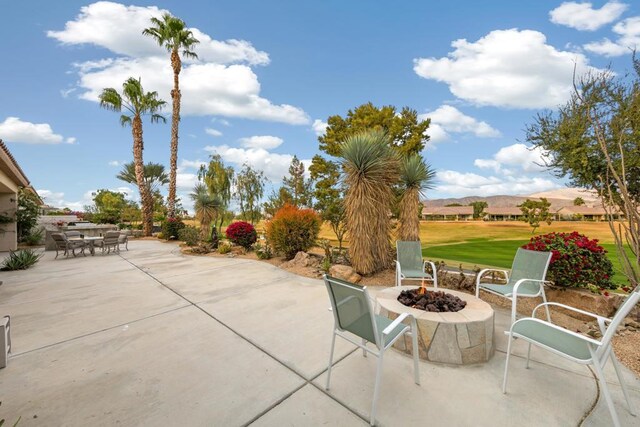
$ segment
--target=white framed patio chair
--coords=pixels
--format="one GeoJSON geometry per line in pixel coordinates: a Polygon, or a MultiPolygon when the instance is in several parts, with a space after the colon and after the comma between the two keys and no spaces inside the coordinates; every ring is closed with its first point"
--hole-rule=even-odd
{"type": "MultiPolygon", "coordinates": [[[[547,302],[544,287],[546,280],[546,276],[551,259],[553,253],[549,252],[534,251],[518,248],[512,264],[511,273],[505,270],[495,269],[484,269],[479,272],[476,279],[476,297],[479,298],[481,289],[488,292],[510,300],[512,303],[511,325],[516,319],[517,297],[542,297],[543,302],[547,302]],[[483,283],[480,282],[486,272],[500,272],[504,277],[506,284],[483,283]]],[[[548,309],[545,305],[547,319],[550,320],[550,314],[548,309]]]]}
{"type": "Polygon", "coordinates": [[[422,283],[429,282],[436,288],[438,287],[437,274],[435,263],[428,261],[422,259],[422,250],[420,241],[397,241],[396,246],[397,252],[395,286],[401,286],[403,280],[420,280],[422,283]],[[426,265],[430,265],[431,273],[426,272],[426,265]]]}
{"type": "Polygon", "coordinates": [[[528,343],[526,367],[529,368],[531,344],[580,364],[593,366],[600,388],[608,407],[614,426],[620,426],[619,419],[612,400],[603,370],[610,357],[623,392],[630,413],[635,416],[635,411],[630,399],[627,387],[622,376],[619,363],[613,350],[611,342],[618,327],[640,299],[640,285],[630,294],[611,319],[555,302],[548,302],[539,305],[533,310],[532,317],[520,319],[513,323],[508,333],[509,337],[503,383],[503,394],[507,389],[508,370],[513,339],[521,338],[528,343]],[[595,318],[603,336],[599,340],[579,334],[556,325],[550,322],[535,318],[536,312],[541,306],[546,309],[550,306],[556,306],[595,318]]]}
{"type": "Polygon", "coordinates": [[[385,351],[406,334],[411,335],[412,341],[414,368],[414,380],[416,384],[420,385],[419,374],[417,331],[416,319],[411,314],[402,313],[394,321],[374,313],[367,288],[325,275],[324,279],[330,299],[335,322],[332,337],[331,349],[327,374],[326,389],[329,391],[336,336],[340,336],[363,350],[364,358],[369,352],[378,358],[370,421],[371,426],[375,424],[376,405],[379,393],[382,376],[382,369],[385,351]],[[367,342],[374,344],[375,350],[366,346],[367,342]],[[410,326],[402,322],[409,321],[410,326]]]}

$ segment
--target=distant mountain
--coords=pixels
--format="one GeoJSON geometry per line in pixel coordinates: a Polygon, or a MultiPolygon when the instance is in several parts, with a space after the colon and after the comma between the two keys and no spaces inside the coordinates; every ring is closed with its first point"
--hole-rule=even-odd
{"type": "Polygon", "coordinates": [[[466,206],[473,202],[480,201],[485,201],[491,207],[514,207],[529,199],[544,197],[551,203],[551,210],[573,205],[573,200],[577,197],[582,197],[588,207],[597,204],[597,198],[594,193],[574,188],[567,188],[558,190],[536,193],[529,195],[521,195],[517,196],[505,195],[490,196],[486,197],[474,196],[470,196],[459,198],[452,198],[428,200],[422,202],[428,207],[441,207],[457,203],[461,205],[466,206]]]}

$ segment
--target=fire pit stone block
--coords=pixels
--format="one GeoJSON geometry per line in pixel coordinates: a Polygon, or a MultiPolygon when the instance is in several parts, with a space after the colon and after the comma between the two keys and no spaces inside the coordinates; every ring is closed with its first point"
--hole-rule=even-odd
{"type": "MultiPolygon", "coordinates": [[[[414,288],[409,286],[402,286],[385,289],[378,294],[377,298],[381,308],[380,314],[393,319],[403,312],[408,312],[416,317],[419,333],[418,345],[420,358],[428,361],[456,365],[474,364],[487,362],[494,354],[494,312],[490,305],[466,293],[445,289],[439,289],[463,299],[467,304],[463,310],[453,313],[440,313],[428,312],[405,306],[396,300],[402,290],[414,288]]],[[[395,343],[394,347],[410,355],[412,351],[411,341],[409,336],[395,343]]]]}

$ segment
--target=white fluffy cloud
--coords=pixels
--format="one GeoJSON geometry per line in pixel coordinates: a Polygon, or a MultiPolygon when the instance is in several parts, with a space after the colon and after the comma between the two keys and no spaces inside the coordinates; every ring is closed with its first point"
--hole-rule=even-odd
{"type": "Polygon", "coordinates": [[[212,128],[206,128],[205,130],[206,134],[216,137],[219,137],[223,135],[224,134],[220,131],[212,128]]]}
{"type": "Polygon", "coordinates": [[[527,194],[559,188],[559,184],[551,180],[539,177],[530,177],[524,176],[514,177],[510,176],[502,177],[491,176],[487,177],[471,173],[462,173],[455,171],[445,170],[443,171],[438,171],[436,176],[437,184],[434,190],[441,194],[445,194],[451,197],[478,196],[505,195],[527,194]]]}
{"type": "MultiPolygon", "coordinates": [[[[94,196],[97,190],[95,189],[86,191],[80,200],[76,201],[72,201],[66,200],[64,192],[57,192],[46,189],[37,189],[36,191],[46,204],[58,208],[68,208],[77,211],[83,211],[85,206],[92,205],[94,196]]],[[[127,186],[121,186],[123,187],[112,188],[108,190],[125,194],[126,200],[139,201],[139,196],[137,190],[127,186]]]]}
{"type": "Polygon", "coordinates": [[[117,167],[123,164],[123,163],[117,160],[112,160],[114,161],[109,161],[108,164],[110,166],[117,167]]]}
{"type": "Polygon", "coordinates": [[[455,96],[481,106],[492,106],[512,108],[553,108],[566,101],[572,90],[572,78],[575,64],[579,75],[592,67],[588,66],[588,60],[583,54],[559,50],[547,44],[545,35],[537,31],[527,30],[510,29],[493,31],[475,42],[460,39],[452,42],[453,51],[443,58],[414,58],[414,71],[421,77],[446,83],[455,96]]]}
{"type": "Polygon", "coordinates": [[[312,125],[312,129],[318,137],[319,136],[324,135],[328,126],[328,123],[323,121],[319,119],[315,119],[312,125]]]}
{"type": "Polygon", "coordinates": [[[284,142],[283,139],[275,136],[263,135],[265,136],[253,136],[239,139],[240,144],[245,148],[256,149],[261,149],[270,150],[275,148],[279,146],[284,142]]]}
{"type": "Polygon", "coordinates": [[[553,23],[563,25],[580,30],[594,31],[618,19],[621,15],[628,7],[627,5],[616,1],[610,1],[604,5],[599,9],[594,9],[592,3],[586,2],[582,3],[572,2],[564,2],[558,7],[549,12],[550,18],[553,23]]]}
{"type": "MultiPolygon", "coordinates": [[[[48,36],[56,39],[64,44],[93,44],[107,49],[118,56],[74,64],[79,76],[78,86],[81,90],[80,98],[97,101],[99,93],[106,87],[120,88],[123,82],[130,76],[141,76],[144,89],[157,91],[162,99],[169,100],[172,81],[172,70],[165,50],[157,45],[152,39],[142,36],[142,30],[150,25],[149,19],[153,16],[158,17],[165,11],[152,6],[148,7],[128,6],[110,2],[98,2],[82,8],[75,20],[67,22],[63,31],[48,31],[48,36]]],[[[250,65],[268,65],[269,59],[266,53],[255,50],[249,42],[236,40],[216,41],[197,29],[192,28],[193,33],[201,42],[195,48],[199,61],[185,60],[181,75],[182,111],[183,115],[216,115],[273,121],[291,124],[308,124],[310,120],[302,109],[286,104],[275,104],[260,96],[260,84],[250,65]]]]}
{"type": "Polygon", "coordinates": [[[470,133],[480,138],[500,137],[501,133],[497,130],[493,128],[487,123],[466,115],[453,106],[447,105],[443,105],[436,110],[422,114],[418,116],[418,120],[425,120],[431,117],[431,123],[427,132],[430,136],[430,142],[433,143],[441,142],[450,138],[450,133],[470,133]]]}
{"type": "Polygon", "coordinates": [[[493,159],[476,159],[473,164],[482,169],[492,169],[496,172],[502,172],[503,174],[510,175],[515,173],[512,168],[516,168],[519,173],[523,172],[527,173],[536,172],[540,172],[546,170],[545,163],[545,153],[539,148],[526,146],[525,144],[517,143],[500,149],[493,157],[493,159]]]}
{"type": "Polygon", "coordinates": [[[15,143],[36,144],[55,144],[66,143],[71,144],[75,143],[76,138],[72,137],[64,138],[62,135],[54,133],[50,125],[46,123],[40,123],[40,124],[24,121],[16,117],[7,117],[4,122],[0,122],[0,138],[6,141],[15,143]]]}
{"type": "Polygon", "coordinates": [[[640,48],[640,16],[624,19],[615,25],[612,29],[614,33],[618,34],[618,39],[614,42],[606,38],[600,41],[589,43],[584,45],[585,50],[609,57],[620,56],[626,54],[630,54],[635,49],[640,48]]]}
{"type": "MultiPolygon", "coordinates": [[[[226,145],[208,146],[204,149],[213,153],[219,154],[225,162],[233,163],[238,170],[244,163],[247,163],[256,169],[264,172],[266,178],[272,182],[278,182],[282,180],[282,177],[288,175],[288,169],[293,158],[291,154],[284,154],[272,153],[263,148],[237,148],[226,145]]],[[[311,161],[310,159],[301,159],[307,169],[311,161]]]]}

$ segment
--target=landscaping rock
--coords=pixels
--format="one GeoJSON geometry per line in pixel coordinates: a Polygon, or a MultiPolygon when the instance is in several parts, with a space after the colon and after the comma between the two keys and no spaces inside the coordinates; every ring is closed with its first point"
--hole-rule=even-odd
{"type": "Polygon", "coordinates": [[[344,265],[332,265],[329,270],[329,275],[337,278],[343,280],[353,283],[358,283],[362,278],[352,267],[344,265]]]}
{"type": "Polygon", "coordinates": [[[285,268],[304,267],[308,267],[317,268],[321,262],[319,258],[311,254],[301,251],[299,251],[293,259],[283,264],[284,269],[285,268]]]}

